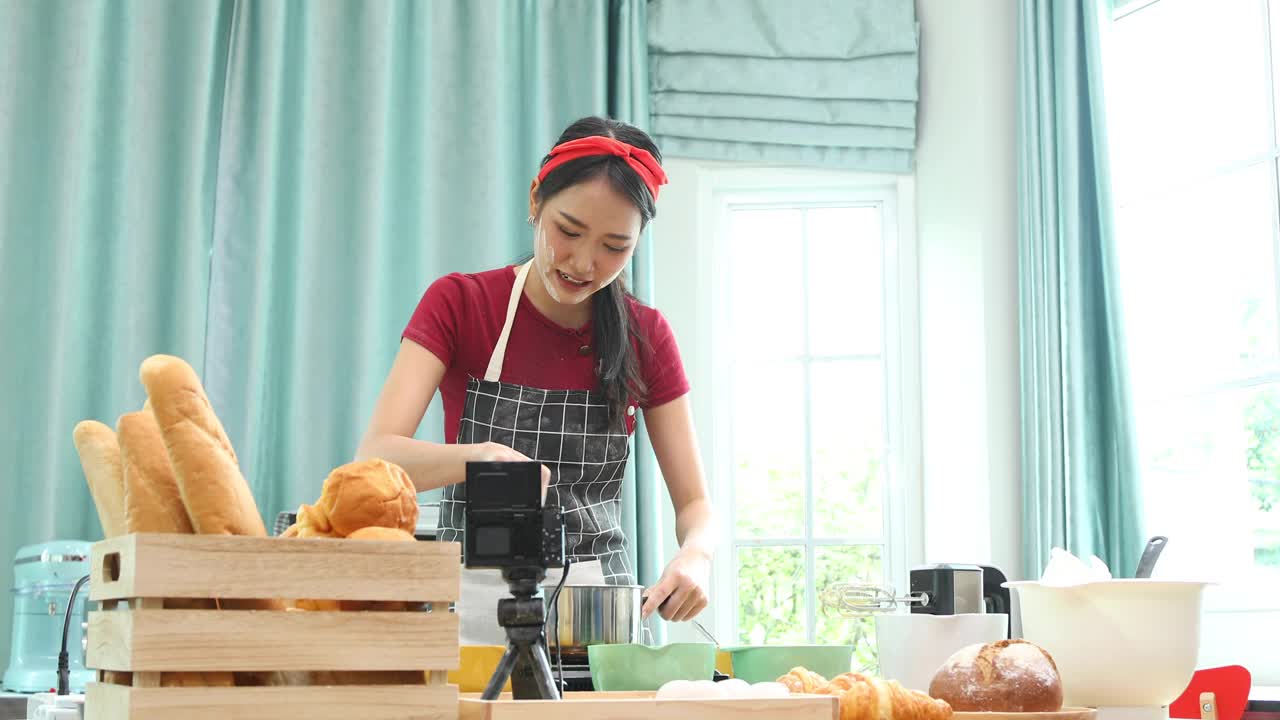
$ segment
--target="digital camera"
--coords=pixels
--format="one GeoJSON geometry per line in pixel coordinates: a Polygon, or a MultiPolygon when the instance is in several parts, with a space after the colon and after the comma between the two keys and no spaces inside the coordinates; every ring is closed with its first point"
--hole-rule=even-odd
{"type": "Polygon", "coordinates": [[[564,567],[565,536],[563,519],[560,507],[543,507],[541,493],[541,464],[536,462],[470,462],[466,464],[464,562],[467,568],[537,568],[564,567]]]}

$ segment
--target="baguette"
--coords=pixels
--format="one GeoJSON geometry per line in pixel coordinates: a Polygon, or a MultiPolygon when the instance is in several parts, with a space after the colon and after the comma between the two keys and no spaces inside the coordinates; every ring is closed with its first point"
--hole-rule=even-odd
{"type": "MultiPolygon", "coordinates": [[[[158,426],[151,412],[145,410],[122,415],[116,422],[124,477],[126,525],[128,533],[143,532],[191,534],[193,529],[180,495],[158,426]]],[[[234,684],[231,672],[205,672],[166,672],[161,674],[160,683],[162,687],[228,687],[234,684]]],[[[215,609],[215,602],[211,600],[172,598],[164,600],[166,609],[215,609]]]]}
{"type": "Polygon", "coordinates": [[[175,479],[158,425],[150,412],[139,411],[122,415],[117,422],[117,435],[119,439],[124,478],[126,526],[128,532],[178,533],[189,534],[194,531],[175,479]]]}
{"type": "MultiPolygon", "coordinates": [[[[104,534],[105,539],[126,534],[126,506],[121,453],[116,432],[102,422],[86,420],[77,424],[73,431],[73,439],[104,534]]],[[[103,681],[112,684],[131,685],[132,674],[128,672],[104,671],[103,681]]]]}
{"type": "Polygon", "coordinates": [[[196,532],[200,534],[221,534],[266,537],[266,528],[247,483],[241,473],[234,450],[208,399],[197,375],[185,361],[174,356],[156,355],[143,361],[139,373],[170,459],[183,502],[196,532]]]}
{"type": "MultiPolygon", "coordinates": [[[[193,369],[180,358],[164,355],[154,355],[143,361],[138,374],[148,394],[148,401],[164,442],[182,500],[195,531],[200,534],[216,534],[267,537],[266,528],[247,483],[241,473],[234,450],[193,369]]],[[[284,604],[277,600],[245,599],[228,599],[218,601],[218,608],[242,610],[283,610],[284,604]]]]}
{"type": "Polygon", "coordinates": [[[73,431],[73,439],[105,537],[108,538],[126,534],[126,517],[121,455],[116,434],[110,427],[98,421],[86,420],[77,424],[73,431]]]}

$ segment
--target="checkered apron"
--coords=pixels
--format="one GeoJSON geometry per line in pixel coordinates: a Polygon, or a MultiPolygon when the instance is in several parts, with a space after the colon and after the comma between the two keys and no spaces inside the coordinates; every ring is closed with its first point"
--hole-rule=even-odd
{"type": "MultiPolygon", "coordinates": [[[[510,331],[531,263],[520,268],[511,293],[504,326],[483,379],[469,378],[457,443],[497,442],[547,466],[552,473],[546,503],[561,506],[566,526],[566,551],[573,562],[567,584],[593,581],[613,585],[631,585],[636,582],[628,559],[626,539],[621,527],[621,488],[629,453],[629,439],[625,428],[614,429],[609,426],[607,404],[602,393],[585,390],[544,390],[499,381],[510,331]],[[598,572],[591,566],[598,561],[598,572]]],[[[463,570],[463,594],[457,607],[466,637],[472,597],[484,604],[475,610],[491,624],[497,597],[506,596],[507,586],[490,571],[463,570]],[[482,601],[493,591],[493,603],[482,601]],[[487,588],[483,595],[477,591],[481,583],[487,588]]],[[[438,540],[462,542],[464,533],[465,483],[445,486],[442,497],[438,540]]],[[[559,579],[550,572],[548,582],[559,579]]]]}

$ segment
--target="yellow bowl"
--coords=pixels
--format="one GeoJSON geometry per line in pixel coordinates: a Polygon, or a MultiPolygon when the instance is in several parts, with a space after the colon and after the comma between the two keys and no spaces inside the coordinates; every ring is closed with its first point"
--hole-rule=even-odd
{"type": "MultiPolygon", "coordinates": [[[[448,673],[448,683],[458,685],[460,692],[478,693],[484,690],[506,649],[505,646],[491,646],[485,645],[469,646],[465,645],[460,647],[460,664],[458,669],[448,673]]],[[[503,689],[504,692],[511,692],[511,684],[509,679],[503,689]]]]}
{"type": "Polygon", "coordinates": [[[717,649],[715,666],[718,671],[733,678],[732,663],[732,656],[730,653],[717,649]]]}

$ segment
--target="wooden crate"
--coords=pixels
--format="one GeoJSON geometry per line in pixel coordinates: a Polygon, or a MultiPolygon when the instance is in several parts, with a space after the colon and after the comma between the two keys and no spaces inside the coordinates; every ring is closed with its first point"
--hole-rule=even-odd
{"type": "Polygon", "coordinates": [[[484,701],[475,694],[464,695],[459,701],[459,720],[562,720],[566,718],[579,718],[583,720],[661,720],[667,718],[695,718],[702,720],[839,720],[839,700],[836,696],[808,695],[763,699],[751,698],[680,700],[657,700],[652,692],[569,692],[562,701],[534,700],[512,700],[509,694],[498,700],[484,701]]]}
{"type": "Polygon", "coordinates": [[[87,666],[98,669],[98,681],[87,687],[86,720],[286,720],[334,720],[359,717],[375,720],[453,720],[458,714],[457,687],[446,683],[447,671],[459,666],[458,619],[447,607],[459,597],[460,547],[457,543],[403,542],[154,534],[132,534],[97,543],[92,549],[90,597],[103,609],[89,613],[87,666]],[[414,604],[410,611],[309,611],[172,608],[178,598],[233,600],[296,598],[323,600],[400,601],[414,604]],[[161,687],[162,673],[202,671],[287,674],[291,684],[254,687],[161,687]],[[325,681],[316,672],[359,672],[360,685],[293,684],[325,681]],[[117,672],[131,673],[131,685],[115,684],[117,672]]]}

